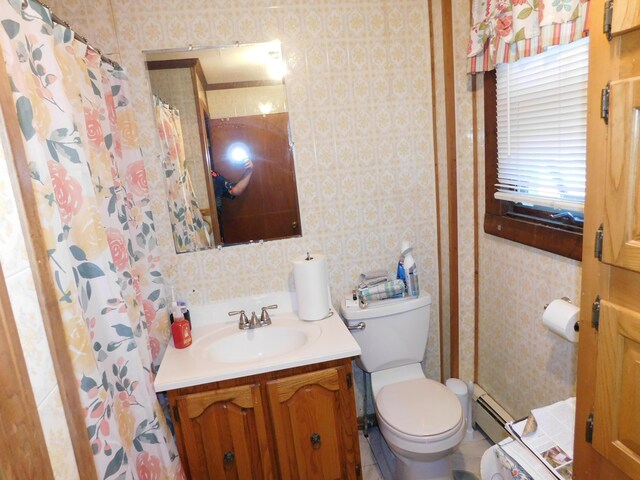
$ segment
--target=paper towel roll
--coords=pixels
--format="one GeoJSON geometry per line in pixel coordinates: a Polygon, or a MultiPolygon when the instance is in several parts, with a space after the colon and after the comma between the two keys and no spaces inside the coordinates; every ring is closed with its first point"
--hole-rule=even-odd
{"type": "Polygon", "coordinates": [[[574,328],[579,319],[579,313],[580,311],[578,307],[562,299],[556,299],[551,302],[545,310],[543,316],[543,325],[554,333],[571,342],[577,342],[578,338],[578,333],[574,328]]]}
{"type": "Polygon", "coordinates": [[[293,268],[294,280],[298,305],[298,315],[300,319],[309,321],[320,320],[327,317],[330,311],[329,289],[327,263],[323,254],[307,254],[293,260],[293,268]]]}

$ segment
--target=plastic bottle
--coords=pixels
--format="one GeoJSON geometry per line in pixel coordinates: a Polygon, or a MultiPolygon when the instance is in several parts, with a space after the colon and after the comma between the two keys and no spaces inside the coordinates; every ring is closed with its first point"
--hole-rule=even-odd
{"type": "Polygon", "coordinates": [[[419,297],[419,285],[417,265],[412,255],[412,248],[407,241],[403,241],[401,258],[402,262],[402,267],[404,271],[405,281],[407,294],[414,297],[419,297]]]}
{"type": "Polygon", "coordinates": [[[191,330],[189,324],[185,318],[180,307],[176,302],[172,302],[172,308],[173,322],[171,325],[171,330],[175,348],[180,349],[186,348],[192,344],[192,339],[191,330]]]}

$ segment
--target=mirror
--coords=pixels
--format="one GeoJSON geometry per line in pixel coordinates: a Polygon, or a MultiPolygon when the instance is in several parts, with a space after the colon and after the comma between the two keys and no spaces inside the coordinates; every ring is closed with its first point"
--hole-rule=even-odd
{"type": "Polygon", "coordinates": [[[180,253],[221,246],[301,236],[301,230],[294,162],[284,79],[285,67],[279,41],[256,44],[144,52],[155,106],[157,126],[163,152],[162,165],[167,188],[169,212],[176,251],[180,253]]]}

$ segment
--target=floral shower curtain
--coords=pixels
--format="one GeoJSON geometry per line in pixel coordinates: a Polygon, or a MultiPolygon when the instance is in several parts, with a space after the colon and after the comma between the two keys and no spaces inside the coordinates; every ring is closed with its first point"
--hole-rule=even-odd
{"type": "Polygon", "coordinates": [[[0,42],[10,79],[49,257],[51,277],[59,293],[59,306],[85,412],[87,432],[100,478],[181,478],[183,474],[172,436],[156,397],[152,382],[169,337],[168,315],[157,254],[153,219],[148,204],[146,173],[138,143],[135,116],[129,98],[127,77],[123,71],[101,61],[100,56],[75,39],[72,30],[52,23],[50,12],[38,3],[26,0],[0,0],[0,42]]]}
{"type": "Polygon", "coordinates": [[[467,55],[469,73],[476,73],[493,70],[496,64],[507,63],[543,52],[549,46],[569,43],[587,36],[589,31],[589,0],[473,0],[473,16],[467,55]]]}
{"type": "Polygon", "coordinates": [[[178,253],[203,249],[211,246],[210,235],[207,231],[194,191],[186,165],[186,160],[179,111],[165,103],[154,95],[156,122],[163,152],[162,161],[168,193],[168,205],[175,247],[178,253]]]}

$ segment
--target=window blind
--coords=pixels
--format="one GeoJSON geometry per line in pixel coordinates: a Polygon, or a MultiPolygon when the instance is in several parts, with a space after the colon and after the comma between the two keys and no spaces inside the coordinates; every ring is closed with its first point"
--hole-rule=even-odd
{"type": "Polygon", "coordinates": [[[497,85],[498,181],[494,198],[527,204],[582,212],[584,207],[586,172],[586,126],[587,112],[588,38],[568,44],[550,48],[544,53],[512,63],[498,65],[496,69],[497,85]]]}

